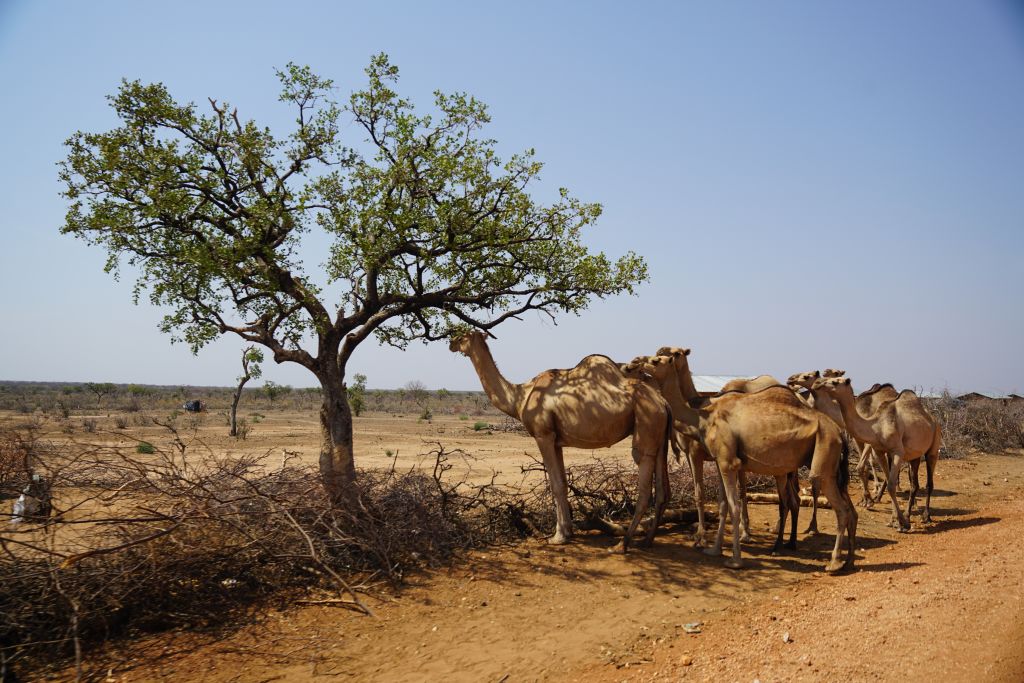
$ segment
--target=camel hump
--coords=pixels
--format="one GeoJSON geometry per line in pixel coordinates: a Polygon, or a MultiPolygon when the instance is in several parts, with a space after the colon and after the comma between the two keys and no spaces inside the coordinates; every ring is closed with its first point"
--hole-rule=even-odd
{"type": "Polygon", "coordinates": [[[893,384],[889,383],[880,384],[876,382],[872,387],[860,394],[859,397],[869,396],[880,391],[884,389],[891,389],[895,391],[893,384]]]}

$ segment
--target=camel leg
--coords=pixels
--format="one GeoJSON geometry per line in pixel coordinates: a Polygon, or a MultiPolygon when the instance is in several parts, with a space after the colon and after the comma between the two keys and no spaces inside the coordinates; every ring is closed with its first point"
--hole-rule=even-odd
{"type": "Polygon", "coordinates": [[[772,549],[772,555],[778,554],[781,550],[783,546],[783,539],[787,510],[788,490],[790,485],[788,476],[775,476],[778,495],[778,512],[779,518],[776,527],[776,539],[772,549]]]}
{"type": "Polygon", "coordinates": [[[721,468],[719,468],[719,472],[720,492],[718,506],[718,516],[719,518],[715,541],[711,547],[704,548],[703,553],[710,556],[720,556],[722,552],[725,525],[729,515],[729,510],[725,493],[726,486],[724,478],[721,473],[721,468]]]}
{"type": "Polygon", "coordinates": [[[897,522],[899,531],[904,534],[910,530],[910,523],[905,517],[901,509],[896,495],[895,482],[901,467],[903,460],[902,453],[897,452],[893,452],[889,475],[886,482],[888,491],[893,505],[894,516],[890,523],[897,522]]]}
{"type": "Polygon", "coordinates": [[[649,546],[653,541],[654,536],[661,523],[663,516],[671,495],[668,468],[667,447],[662,449],[657,458],[655,478],[656,484],[656,505],[654,522],[652,526],[648,531],[648,537],[646,542],[649,546]]]}
{"type": "Polygon", "coordinates": [[[557,545],[568,543],[573,534],[571,512],[568,500],[568,492],[561,447],[556,444],[556,438],[553,434],[535,438],[542,455],[544,465],[546,469],[555,506],[556,522],[555,534],[547,540],[550,544],[557,545]]]}
{"type": "MultiPolygon", "coordinates": [[[[880,471],[880,475],[876,480],[874,488],[873,502],[879,502],[887,489],[888,473],[891,466],[891,455],[887,452],[880,452],[872,448],[872,470],[877,465],[880,471]]],[[[897,492],[899,489],[899,482],[897,477],[895,484],[897,492]]]]}
{"type": "Polygon", "coordinates": [[[908,520],[912,516],[916,500],[917,494],[919,490],[919,468],[921,459],[919,458],[910,462],[910,488],[907,513],[908,520]]]}
{"type": "MultiPolygon", "coordinates": [[[[622,549],[623,553],[627,552],[629,544],[639,524],[641,518],[646,512],[650,502],[651,492],[656,466],[656,458],[648,456],[640,456],[638,460],[639,476],[637,503],[632,520],[622,542],[622,549]]],[[[655,530],[656,526],[652,520],[651,530],[655,530]]],[[[648,541],[653,535],[649,530],[648,541]]]]}
{"type": "Polygon", "coordinates": [[[831,504],[837,520],[836,540],[830,561],[825,568],[825,572],[835,572],[845,567],[853,567],[854,557],[852,541],[848,545],[848,550],[845,562],[840,560],[841,553],[844,539],[848,539],[851,535],[849,531],[852,523],[855,535],[856,512],[852,507],[848,508],[847,503],[840,490],[836,480],[833,476],[819,476],[822,491],[831,504]],[[853,518],[851,523],[851,514],[853,518]]]}
{"type": "Polygon", "coordinates": [[[860,451],[860,455],[856,468],[862,483],[863,489],[863,497],[860,503],[870,510],[874,504],[874,496],[873,491],[869,488],[868,471],[870,469],[874,480],[872,486],[877,486],[878,479],[875,473],[873,458],[873,450],[871,446],[863,444],[860,451]]]}
{"type": "MultiPolygon", "coordinates": [[[[799,478],[797,472],[792,472],[787,476],[788,492],[789,497],[787,501],[791,511],[791,518],[790,539],[785,547],[791,550],[796,550],[796,540],[800,502],[799,495],[800,497],[799,478]]],[[[813,518],[811,523],[814,528],[814,533],[817,533],[816,521],[813,518]]]]}
{"type": "Polygon", "coordinates": [[[740,518],[739,541],[746,543],[752,540],[749,530],[749,521],[747,504],[746,499],[746,473],[741,469],[738,474],[740,514],[740,518]]]}
{"type": "Polygon", "coordinates": [[[722,474],[725,497],[727,501],[730,516],[733,521],[733,556],[725,561],[725,567],[737,569],[742,567],[740,544],[741,536],[737,521],[742,519],[741,502],[740,476],[741,468],[726,468],[722,474]]]}
{"type": "MultiPolygon", "coordinates": [[[[817,499],[820,493],[818,483],[812,479],[811,482],[812,508],[812,516],[808,526],[804,533],[811,536],[817,535],[819,532],[817,524],[817,499]]],[[[799,500],[797,500],[797,504],[799,505],[799,500]]]]}
{"type": "Polygon", "coordinates": [[[698,523],[694,539],[696,547],[702,547],[704,543],[704,535],[706,527],[705,522],[704,506],[703,455],[698,449],[702,448],[696,442],[688,441],[686,451],[687,459],[694,485],[695,503],[697,509],[698,523]]]}
{"type": "Polygon", "coordinates": [[[922,517],[922,521],[927,523],[932,521],[930,513],[930,500],[933,490],[934,472],[938,457],[938,448],[936,447],[934,453],[930,451],[926,456],[926,499],[925,508],[922,517]]]}

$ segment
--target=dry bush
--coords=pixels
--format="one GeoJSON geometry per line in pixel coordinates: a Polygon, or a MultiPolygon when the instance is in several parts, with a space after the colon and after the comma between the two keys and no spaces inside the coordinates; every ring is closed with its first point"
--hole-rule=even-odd
{"type": "Polygon", "coordinates": [[[943,455],[947,457],[963,457],[973,451],[1000,452],[1010,448],[1024,448],[1024,405],[992,400],[963,401],[944,391],[942,396],[929,402],[929,407],[938,420],[942,428],[943,455]]]}
{"type": "MultiPolygon", "coordinates": [[[[279,460],[268,454],[228,458],[213,456],[170,421],[163,423],[172,434],[174,449],[140,457],[132,449],[70,443],[57,448],[17,433],[0,434],[1,451],[14,471],[24,471],[26,461],[53,484],[55,516],[47,522],[0,526],[0,663],[23,673],[45,664],[81,663],[83,650],[108,640],[167,628],[204,628],[235,621],[254,605],[314,600],[369,612],[361,597],[371,580],[401,581],[410,569],[447,563],[460,551],[549,532],[554,526],[552,499],[543,477],[534,476],[539,463],[524,467],[521,480],[507,485],[472,482],[471,473],[479,474],[477,460],[459,450],[449,451],[440,443],[428,444],[419,465],[409,470],[360,470],[356,481],[359,509],[345,512],[330,508],[316,472],[285,452],[279,460]]],[[[618,532],[633,512],[637,469],[631,464],[596,460],[567,469],[574,512],[580,528],[618,532]]],[[[692,483],[685,465],[671,472],[675,503],[692,509],[692,483]]]]}

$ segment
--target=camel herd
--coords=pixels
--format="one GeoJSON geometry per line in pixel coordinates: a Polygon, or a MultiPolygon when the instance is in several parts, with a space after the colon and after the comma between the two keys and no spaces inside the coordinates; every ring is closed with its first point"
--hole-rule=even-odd
{"type": "MultiPolygon", "coordinates": [[[[716,462],[722,487],[717,535],[705,554],[721,556],[727,517],[733,519],[732,555],[724,564],[732,569],[742,566],[740,543],[749,540],[744,488],[745,472],[774,476],[779,496],[779,518],[774,549],[795,548],[799,493],[796,471],[807,465],[815,503],[819,492],[826,497],[837,519],[836,541],[826,572],[853,567],[858,515],[848,492],[848,433],[861,447],[858,468],[864,487],[864,504],[870,508],[882,491],[869,491],[867,471],[879,466],[893,506],[893,522],[904,532],[918,492],[918,467],[924,457],[927,471],[926,498],[922,519],[928,522],[935,466],[941,441],[941,429],[913,391],[896,392],[892,385],[877,385],[857,396],[843,370],[795,373],[785,385],[769,375],[729,382],[718,395],[704,399],[695,389],[688,361],[689,349],[663,346],[654,356],[640,356],[623,365],[601,355],[589,355],[572,369],[546,370],[522,385],[507,381],[498,370],[483,333],[473,330],[452,339],[449,349],[469,357],[493,406],[522,422],[541,452],[555,505],[556,529],[549,543],[568,543],[573,533],[562,447],[593,449],[608,447],[632,434],[632,455],[640,471],[636,509],[621,546],[625,552],[649,506],[653,487],[654,515],[643,540],[651,543],[669,498],[667,450],[685,454],[693,475],[698,515],[697,544],[703,544],[703,462],[716,462]],[[906,513],[899,506],[894,490],[902,463],[909,463],[912,477],[906,513]],[[787,516],[790,520],[790,540],[783,544],[787,516]]],[[[816,508],[808,531],[816,531],[816,508]]]]}

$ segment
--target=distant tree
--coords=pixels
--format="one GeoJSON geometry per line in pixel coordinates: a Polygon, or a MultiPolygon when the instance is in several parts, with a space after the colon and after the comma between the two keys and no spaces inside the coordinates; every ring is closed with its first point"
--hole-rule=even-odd
{"type": "Polygon", "coordinates": [[[238,383],[233,395],[229,418],[230,422],[229,436],[238,437],[237,409],[245,384],[251,379],[259,379],[262,374],[261,363],[265,360],[262,351],[251,345],[243,349],[241,358],[243,373],[237,379],[238,383]]]}
{"type": "Polygon", "coordinates": [[[353,93],[343,107],[331,100],[333,83],[291,63],[280,73],[281,100],[295,112],[295,128],[282,138],[212,98],[207,113],[174,100],[164,85],[125,81],[110,102],[122,125],[104,133],[74,132],[59,174],[71,204],[62,231],[106,249],[108,273],[126,262],[138,273],[134,293],[169,309],[160,328],[196,351],[227,332],[270,349],[276,363],[294,362],[314,373],[322,388],[320,469],[323,483],[335,504],[353,503],[354,460],[351,410],[345,387],[346,368],[354,350],[369,337],[403,349],[411,340],[441,340],[468,326],[486,330],[528,311],[580,313],[593,298],[629,291],[646,278],[646,263],[631,252],[615,262],[581,244],[582,230],[600,215],[600,205],[580,202],[563,189],[554,204],[535,203],[527,189],[542,171],[531,150],[502,162],[495,152],[496,142],[479,134],[490,118],[484,105],[465,93],[435,93],[435,113],[423,116],[393,90],[399,71],[383,53],[370,60],[367,88],[353,93]],[[324,283],[313,283],[298,258],[300,235],[317,226],[333,240],[322,259],[324,283]],[[362,136],[365,144],[342,144],[342,129],[362,136]],[[320,297],[340,286],[342,296],[320,297]]]}
{"type": "Polygon", "coordinates": [[[424,406],[429,397],[429,393],[425,385],[420,380],[410,380],[404,387],[405,395],[420,407],[424,406]]]}
{"type": "Polygon", "coordinates": [[[443,401],[451,395],[451,392],[445,388],[439,388],[436,393],[439,401],[443,401]]]}
{"type": "Polygon", "coordinates": [[[348,386],[348,396],[352,411],[355,417],[360,416],[365,406],[366,387],[367,377],[365,374],[357,373],[354,377],[354,382],[348,386]]]}
{"type": "Polygon", "coordinates": [[[264,383],[262,389],[263,393],[273,405],[278,398],[292,392],[292,387],[288,385],[281,385],[269,380],[264,383]]]}
{"type": "Polygon", "coordinates": [[[112,383],[90,383],[92,382],[84,384],[86,389],[97,396],[97,404],[101,400],[103,396],[113,394],[116,390],[116,386],[112,383]]]}
{"type": "Polygon", "coordinates": [[[128,386],[127,391],[132,397],[140,397],[147,396],[153,393],[152,388],[140,385],[132,384],[128,386]]]}

